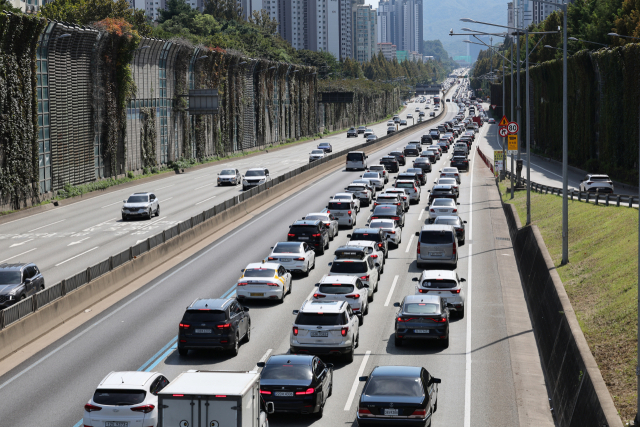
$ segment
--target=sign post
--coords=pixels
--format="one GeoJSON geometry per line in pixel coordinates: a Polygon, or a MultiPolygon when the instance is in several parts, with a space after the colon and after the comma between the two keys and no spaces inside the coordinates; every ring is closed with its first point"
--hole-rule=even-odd
{"type": "Polygon", "coordinates": [[[508,135],[508,140],[507,138],[508,144],[508,148],[509,154],[516,154],[518,150],[518,136],[516,135],[508,135]]]}
{"type": "Polygon", "coordinates": [[[498,177],[500,173],[500,172],[503,168],[504,160],[503,155],[503,151],[501,150],[494,150],[494,173],[496,177],[498,177]]]}

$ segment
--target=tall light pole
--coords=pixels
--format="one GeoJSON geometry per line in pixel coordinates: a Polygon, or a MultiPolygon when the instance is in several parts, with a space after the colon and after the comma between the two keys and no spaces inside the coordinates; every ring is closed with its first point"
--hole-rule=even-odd
{"type": "Polygon", "coordinates": [[[527,27],[525,32],[526,42],[526,98],[527,102],[526,115],[526,136],[527,158],[527,192],[526,196],[527,216],[526,225],[531,225],[531,210],[530,191],[531,187],[530,174],[530,134],[531,136],[530,128],[530,90],[529,86],[530,82],[529,63],[529,32],[527,27]]]}

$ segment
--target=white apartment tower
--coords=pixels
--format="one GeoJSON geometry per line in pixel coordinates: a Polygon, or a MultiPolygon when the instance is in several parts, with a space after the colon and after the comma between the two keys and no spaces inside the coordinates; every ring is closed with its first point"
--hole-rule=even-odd
{"type": "Polygon", "coordinates": [[[324,51],[332,53],[336,58],[340,58],[341,51],[340,28],[341,21],[340,14],[339,0],[307,0],[307,11],[308,45],[308,49],[315,51],[324,51]]]}

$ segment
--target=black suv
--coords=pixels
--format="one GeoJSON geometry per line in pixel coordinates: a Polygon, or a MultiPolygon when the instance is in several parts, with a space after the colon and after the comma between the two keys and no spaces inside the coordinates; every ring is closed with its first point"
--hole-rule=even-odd
{"type": "Polygon", "coordinates": [[[469,170],[469,163],[468,159],[464,156],[456,156],[454,155],[451,160],[450,165],[450,167],[455,167],[459,169],[460,170],[469,170]]]}
{"type": "Polygon", "coordinates": [[[318,254],[322,255],[329,246],[329,230],[321,220],[298,220],[291,225],[288,234],[288,241],[301,241],[306,243],[313,247],[318,254]]]}
{"type": "Polygon", "coordinates": [[[433,144],[433,139],[431,135],[426,134],[421,136],[421,144],[424,144],[429,145],[433,144]]]}
{"type": "Polygon", "coordinates": [[[374,228],[360,228],[353,231],[352,234],[347,235],[350,239],[350,241],[371,241],[377,244],[378,248],[384,253],[385,258],[388,257],[388,241],[386,240],[386,236],[382,229],[374,228]]]}
{"type": "Polygon", "coordinates": [[[404,154],[400,151],[393,151],[389,153],[389,156],[393,156],[397,158],[399,165],[404,166],[406,165],[406,158],[404,154]]]}
{"type": "Polygon", "coordinates": [[[404,155],[406,157],[411,156],[418,157],[420,153],[420,149],[418,145],[414,144],[409,144],[403,149],[404,155]]]}
{"type": "Polygon", "coordinates": [[[455,192],[451,185],[435,185],[430,191],[428,203],[429,207],[431,205],[434,199],[439,198],[446,198],[450,199],[457,200],[455,192]]]}
{"type": "Polygon", "coordinates": [[[0,309],[8,307],[19,301],[31,296],[45,288],[44,278],[35,264],[29,263],[5,263],[0,265],[0,309]]]}
{"type": "Polygon", "coordinates": [[[380,163],[382,165],[386,168],[385,169],[391,173],[395,173],[399,172],[399,163],[397,158],[393,156],[385,156],[381,158],[380,163]]]}
{"type": "Polygon", "coordinates": [[[405,173],[414,173],[419,179],[420,185],[425,185],[426,181],[427,175],[422,168],[416,168],[408,168],[405,173]]]}
{"type": "Polygon", "coordinates": [[[187,308],[179,325],[178,346],[178,353],[182,356],[187,355],[189,349],[217,349],[230,351],[233,356],[237,355],[240,341],[248,342],[250,338],[251,321],[248,307],[242,307],[234,297],[225,299],[197,299],[187,308]]]}
{"type": "Polygon", "coordinates": [[[398,174],[397,179],[398,180],[412,180],[414,181],[416,186],[422,186],[422,180],[418,175],[418,173],[412,172],[405,172],[398,174]]]}
{"type": "Polygon", "coordinates": [[[389,205],[379,205],[374,208],[370,220],[379,219],[391,219],[395,220],[400,227],[404,227],[405,219],[404,211],[401,206],[389,205]]]}

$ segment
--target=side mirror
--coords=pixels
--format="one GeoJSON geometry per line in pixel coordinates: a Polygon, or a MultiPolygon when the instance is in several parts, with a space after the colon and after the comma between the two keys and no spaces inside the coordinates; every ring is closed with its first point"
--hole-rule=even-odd
{"type": "Polygon", "coordinates": [[[398,302],[394,302],[393,305],[395,307],[400,307],[400,303],[398,302]]]}
{"type": "Polygon", "coordinates": [[[123,200],[123,203],[127,203],[127,201],[125,200],[123,200]]]}
{"type": "Polygon", "coordinates": [[[266,403],[266,407],[267,411],[268,414],[272,414],[276,411],[275,410],[274,402],[270,401],[266,403]]]}
{"type": "Polygon", "coordinates": [[[264,368],[266,365],[266,363],[264,362],[259,362],[255,365],[260,368],[264,368]]]}
{"type": "Polygon", "coordinates": [[[299,314],[299,310],[293,310],[292,313],[293,315],[297,315],[299,314]]]}
{"type": "Polygon", "coordinates": [[[216,174],[219,175],[220,175],[220,173],[216,174]]]}
{"type": "Polygon", "coordinates": [[[332,262],[331,262],[327,264],[329,265],[327,266],[331,266],[332,264],[332,262]]]}
{"type": "Polygon", "coordinates": [[[248,307],[243,307],[244,312],[249,312],[250,310],[250,308],[248,307]]]}
{"type": "Polygon", "coordinates": [[[431,192],[431,189],[428,189],[427,192],[431,192]]]}
{"type": "Polygon", "coordinates": [[[368,288],[369,288],[369,285],[367,284],[363,284],[363,287],[368,288]]]}
{"type": "Polygon", "coordinates": [[[28,284],[32,282],[32,279],[30,278],[26,278],[24,281],[25,284],[28,284]]]}
{"type": "Polygon", "coordinates": [[[334,365],[333,363],[325,363],[325,365],[326,367],[331,369],[332,367],[333,369],[334,365]]]}
{"type": "Polygon", "coordinates": [[[379,263],[375,263],[375,266],[379,268],[380,266],[380,264],[379,263]]]}
{"type": "Polygon", "coordinates": [[[419,282],[419,278],[417,277],[413,277],[412,280],[413,281],[417,282],[418,280],[419,282]]]}
{"type": "Polygon", "coordinates": [[[352,237],[352,234],[347,234],[347,237],[350,238],[352,237]]]}
{"type": "Polygon", "coordinates": [[[415,236],[419,237],[420,232],[416,232],[415,235],[415,236]]]}
{"type": "Polygon", "coordinates": [[[441,383],[441,379],[432,377],[429,382],[432,384],[439,384],[441,383]]]}
{"type": "Polygon", "coordinates": [[[244,269],[239,270],[241,271],[242,274],[245,270],[246,269],[244,269]]]}
{"type": "Polygon", "coordinates": [[[448,308],[454,308],[454,305],[450,303],[447,303],[446,306],[448,308]]]}
{"type": "Polygon", "coordinates": [[[466,282],[466,279],[464,278],[460,278],[460,282],[466,282]]]}
{"type": "Polygon", "coordinates": [[[458,205],[460,205],[460,203],[455,203],[458,205]]]}
{"type": "Polygon", "coordinates": [[[368,376],[361,376],[360,378],[359,376],[359,381],[362,382],[366,382],[368,380],[368,376]]]}
{"type": "Polygon", "coordinates": [[[468,221],[464,221],[462,222],[466,224],[467,222],[468,221]]]}

